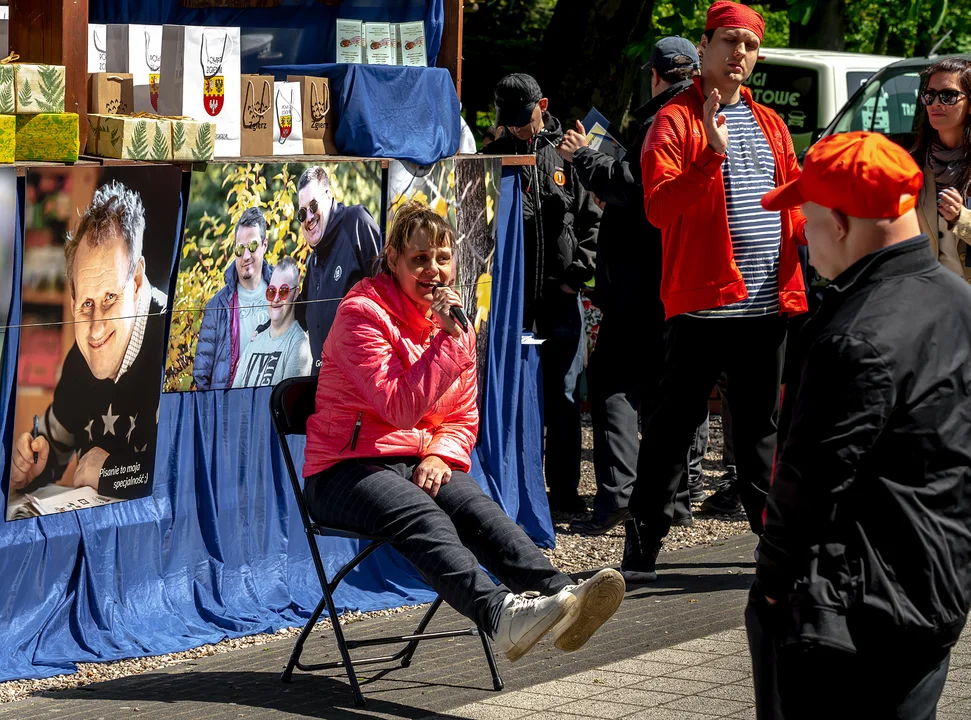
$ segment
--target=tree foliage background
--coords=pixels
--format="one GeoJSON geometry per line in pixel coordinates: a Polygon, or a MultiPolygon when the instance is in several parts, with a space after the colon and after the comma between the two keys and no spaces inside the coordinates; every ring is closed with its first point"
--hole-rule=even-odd
{"type": "MultiPolygon", "coordinates": [[[[656,38],[676,33],[697,42],[701,36],[709,0],[465,0],[463,103],[467,121],[479,133],[494,122],[493,89],[499,79],[510,72],[527,72],[535,76],[551,102],[551,112],[569,127],[593,105],[615,123],[624,124],[628,112],[649,98],[649,89],[643,86],[640,70],[656,38]]],[[[748,3],[766,17],[765,47],[797,47],[910,57],[926,54],[951,30],[937,52],[941,54],[971,52],[971,0],[764,0],[748,3]]]]}

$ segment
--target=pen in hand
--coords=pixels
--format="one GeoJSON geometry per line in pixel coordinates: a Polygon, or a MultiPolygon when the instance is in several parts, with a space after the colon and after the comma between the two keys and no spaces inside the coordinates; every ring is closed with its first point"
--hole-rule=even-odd
{"type": "MultiPolygon", "coordinates": [[[[35,413],[33,420],[32,439],[36,439],[39,434],[39,418],[35,413]]],[[[38,459],[38,452],[34,450],[33,455],[33,463],[37,465],[38,459]]]]}

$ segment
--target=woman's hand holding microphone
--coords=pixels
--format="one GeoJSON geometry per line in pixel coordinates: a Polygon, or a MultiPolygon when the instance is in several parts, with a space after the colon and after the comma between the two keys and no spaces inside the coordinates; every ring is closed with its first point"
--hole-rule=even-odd
{"type": "Polygon", "coordinates": [[[467,320],[464,324],[459,324],[466,319],[462,309],[462,300],[459,294],[451,287],[440,283],[435,289],[431,309],[438,318],[442,328],[454,338],[459,338],[467,328],[467,320]],[[454,318],[452,311],[453,307],[458,309],[454,318]]]}

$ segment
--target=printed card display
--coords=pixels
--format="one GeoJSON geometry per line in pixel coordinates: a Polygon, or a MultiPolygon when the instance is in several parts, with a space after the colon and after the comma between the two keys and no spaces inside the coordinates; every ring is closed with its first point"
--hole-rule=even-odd
{"type": "Polygon", "coordinates": [[[369,22],[364,24],[365,30],[367,64],[376,65],[396,65],[391,42],[391,23],[377,22],[369,22]]]}
{"type": "Polygon", "coordinates": [[[300,91],[300,83],[294,82],[276,82],[274,91],[273,155],[303,155],[302,114],[300,91]]]}
{"type": "Polygon", "coordinates": [[[92,73],[107,72],[107,26],[104,24],[95,24],[89,23],[88,28],[88,72],[92,73]]]}
{"type": "Polygon", "coordinates": [[[215,157],[235,157],[240,155],[240,58],[240,31],[238,27],[204,27],[165,25],[163,31],[162,84],[160,98],[160,114],[167,116],[184,116],[216,123],[215,157]]]}
{"type": "Polygon", "coordinates": [[[336,51],[336,63],[353,63],[360,64],[364,62],[364,29],[362,21],[355,20],[337,19],[336,27],[337,46],[336,51]]]}
{"type": "Polygon", "coordinates": [[[162,61],[162,43],[163,27],[158,25],[132,25],[111,24],[107,26],[107,45],[106,72],[129,73],[133,76],[135,112],[159,113],[160,73],[162,61]]]}
{"type": "Polygon", "coordinates": [[[180,231],[182,171],[174,165],[144,167],[48,167],[28,169],[22,293],[22,310],[10,454],[2,461],[7,485],[6,517],[8,521],[54,513],[92,509],[115,502],[152,496],[158,419],[164,364],[169,302],[168,296],[180,231]],[[126,230],[93,242],[98,225],[121,211],[126,215],[116,223],[126,230]]]}
{"type": "Polygon", "coordinates": [[[424,25],[422,21],[401,23],[396,24],[397,46],[398,55],[397,64],[407,66],[427,66],[427,62],[424,32],[424,25]]]}

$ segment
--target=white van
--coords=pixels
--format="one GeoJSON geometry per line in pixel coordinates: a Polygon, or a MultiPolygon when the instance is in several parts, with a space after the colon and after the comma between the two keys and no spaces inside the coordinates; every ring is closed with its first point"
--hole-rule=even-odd
{"type": "Polygon", "coordinates": [[[780,115],[789,128],[797,155],[809,147],[814,132],[828,126],[850,97],[877,71],[902,58],[896,57],[827,51],[771,48],[760,48],[756,69],[745,83],[752,91],[754,100],[770,107],[780,115]]]}

